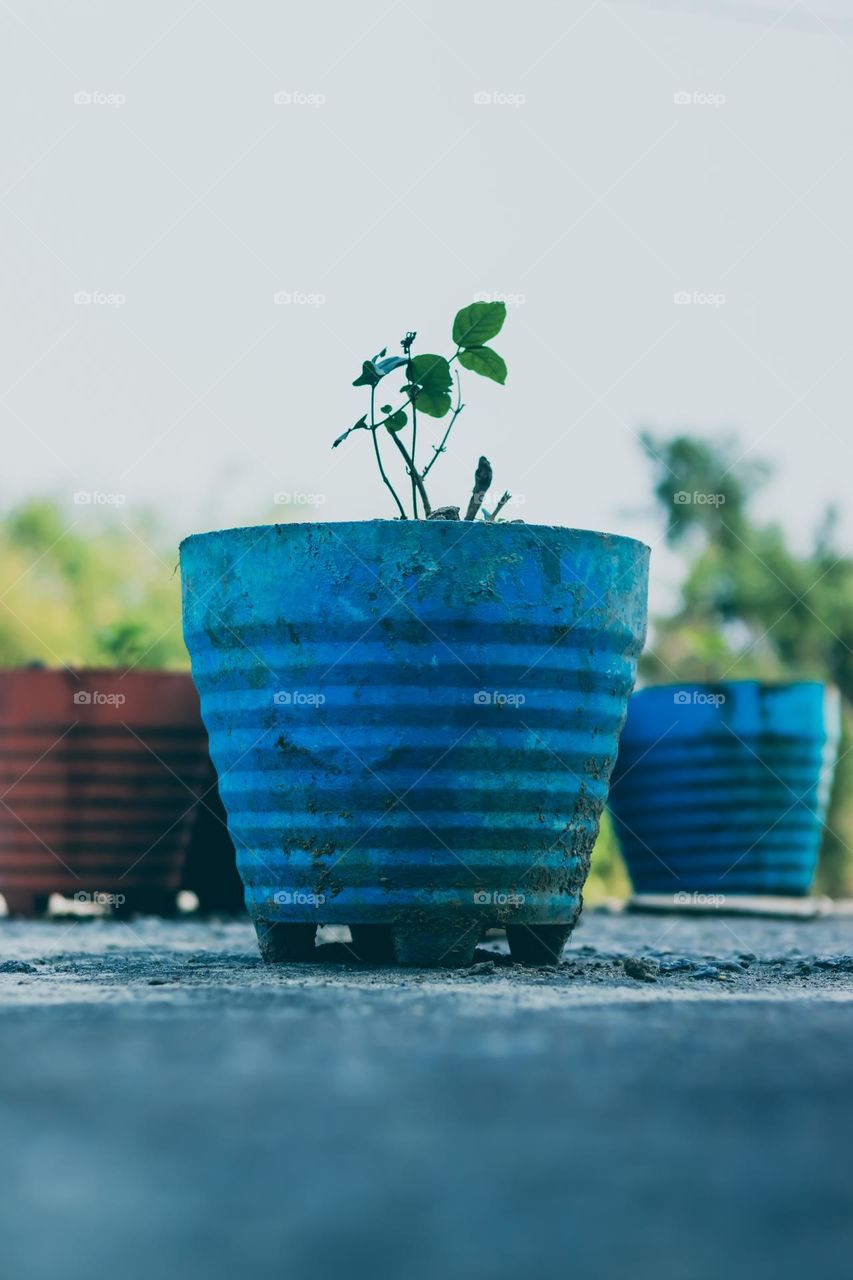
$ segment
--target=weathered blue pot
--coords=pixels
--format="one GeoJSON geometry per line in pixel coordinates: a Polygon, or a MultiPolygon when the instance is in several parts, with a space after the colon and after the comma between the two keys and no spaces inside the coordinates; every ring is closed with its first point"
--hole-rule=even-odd
{"type": "Polygon", "coordinates": [[[374,521],[362,523],[294,524],[230,530],[190,537],[181,546],[185,636],[249,907],[266,959],[310,956],[317,923],[350,925],[357,955],[409,963],[466,964],[486,927],[505,924],[514,955],[538,961],[558,954],[580,910],[582,890],[645,630],[648,549],[638,541],[591,532],[522,524],[374,521]]]}
{"type": "Polygon", "coordinates": [[[748,680],[712,684],[688,684],[645,688],[631,698],[609,799],[615,827],[636,892],[674,895],[676,903],[691,901],[693,895],[806,894],[814,878],[840,732],[839,700],[836,692],[815,681],[768,685],[748,680]]]}

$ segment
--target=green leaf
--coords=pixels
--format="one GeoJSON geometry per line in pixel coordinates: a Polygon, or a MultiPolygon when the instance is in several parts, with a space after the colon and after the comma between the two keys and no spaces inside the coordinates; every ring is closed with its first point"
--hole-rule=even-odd
{"type": "Polygon", "coordinates": [[[381,376],[377,371],[372,361],[367,360],[363,362],[361,375],[351,384],[355,387],[360,386],[366,386],[375,387],[380,380],[381,376]]]}
{"type": "Polygon", "coordinates": [[[502,357],[491,348],[485,346],[468,349],[459,354],[459,363],[465,368],[504,385],[507,377],[507,367],[502,357]]]}
{"type": "Polygon", "coordinates": [[[407,416],[405,412],[401,410],[395,413],[386,421],[385,425],[390,432],[395,433],[403,428],[407,422],[407,416]]]}
{"type": "Polygon", "coordinates": [[[433,354],[421,354],[412,358],[409,363],[409,381],[418,387],[415,403],[418,411],[436,418],[444,417],[451,407],[450,389],[452,385],[451,371],[448,362],[444,357],[433,354]]]}
{"type": "Polygon", "coordinates": [[[392,410],[392,406],[389,404],[380,406],[380,411],[384,414],[389,414],[392,410]]]}
{"type": "Polygon", "coordinates": [[[452,336],[458,347],[472,347],[481,346],[495,336],[501,329],[506,317],[506,307],[504,302],[475,302],[457,313],[453,325],[452,336]]]}
{"type": "Polygon", "coordinates": [[[377,359],[374,363],[379,376],[383,377],[388,373],[395,369],[405,365],[408,361],[403,357],[394,356],[383,359],[377,359]]]}

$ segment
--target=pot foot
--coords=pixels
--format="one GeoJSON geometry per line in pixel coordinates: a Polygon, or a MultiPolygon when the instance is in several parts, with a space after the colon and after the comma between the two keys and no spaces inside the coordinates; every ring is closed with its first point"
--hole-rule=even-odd
{"type": "Polygon", "coordinates": [[[572,931],[572,925],[536,924],[532,925],[507,925],[506,933],[512,960],[516,963],[527,965],[558,965],[564,947],[572,931]]]}
{"type": "Polygon", "coordinates": [[[435,967],[467,967],[473,963],[474,953],[482,932],[481,925],[466,917],[444,927],[432,927],[419,923],[413,927],[401,925],[392,927],[392,934],[397,963],[406,966],[435,967]]]}
{"type": "Polygon", "coordinates": [[[396,958],[391,926],[382,925],[349,925],[352,938],[352,948],[361,962],[371,964],[385,963],[390,964],[395,963],[396,958]]]}
{"type": "Polygon", "coordinates": [[[43,894],[38,894],[25,890],[8,890],[2,891],[9,917],[26,917],[30,918],[46,914],[49,902],[49,895],[43,894]]]}
{"type": "Polygon", "coordinates": [[[283,963],[309,960],[314,957],[316,925],[300,923],[296,924],[274,923],[259,919],[255,924],[259,947],[263,960],[268,963],[283,963]]]}

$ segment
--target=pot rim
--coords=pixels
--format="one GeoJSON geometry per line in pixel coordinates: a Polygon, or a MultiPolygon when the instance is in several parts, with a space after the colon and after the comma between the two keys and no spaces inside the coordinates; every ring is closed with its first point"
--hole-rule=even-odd
{"type": "Polygon", "coordinates": [[[244,526],[238,526],[193,533],[186,536],[179,544],[179,551],[197,540],[237,533],[260,533],[265,530],[284,529],[311,532],[329,528],[334,530],[356,529],[379,524],[397,528],[417,526],[427,527],[451,524],[469,524],[473,527],[499,529],[513,537],[517,530],[539,531],[545,533],[557,532],[578,534],[616,544],[631,544],[651,554],[651,547],[640,539],[626,535],[562,525],[528,522],[517,524],[505,521],[496,524],[486,521],[456,521],[404,520],[389,518],[373,518],[366,520],[334,521],[294,521],[244,526]]]}

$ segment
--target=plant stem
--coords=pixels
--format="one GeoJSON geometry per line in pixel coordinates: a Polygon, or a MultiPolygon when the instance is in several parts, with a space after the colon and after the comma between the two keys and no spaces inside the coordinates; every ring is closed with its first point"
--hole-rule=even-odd
{"type": "MultiPolygon", "coordinates": [[[[418,495],[417,483],[416,460],[417,426],[416,401],[412,399],[412,430],[411,473],[413,516],[417,521],[418,516],[417,493],[418,495]]],[[[426,510],[425,515],[430,514],[426,510]]]]}
{"type": "Polygon", "coordinates": [[[404,459],[408,470],[411,474],[413,483],[421,497],[425,516],[429,516],[432,509],[421,477],[416,470],[407,449],[400,439],[398,433],[391,432],[394,443],[404,459]]]}
{"type": "Polygon", "coordinates": [[[377,462],[382,479],[392,495],[399,510],[401,520],[407,518],[405,510],[396,492],[390,482],[385,472],[382,461],[377,438],[377,425],[375,421],[375,387],[371,387],[370,394],[370,415],[371,423],[370,428],[377,462]]]}
{"type": "Polygon", "coordinates": [[[458,415],[465,407],[461,400],[461,386],[458,371],[456,371],[457,393],[457,404],[454,408],[450,421],[442,439],[438,447],[433,446],[434,450],[433,458],[429,461],[424,470],[422,476],[424,480],[440,454],[445,451],[447,439],[458,415]]]}

